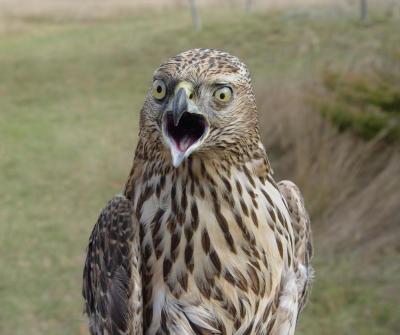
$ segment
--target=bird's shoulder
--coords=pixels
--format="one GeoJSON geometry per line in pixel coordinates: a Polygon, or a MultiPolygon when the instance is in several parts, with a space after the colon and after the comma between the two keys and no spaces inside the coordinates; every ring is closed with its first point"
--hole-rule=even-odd
{"type": "Polygon", "coordinates": [[[312,256],[312,245],[311,234],[310,219],[307,211],[305,207],[304,199],[299,188],[292,181],[284,180],[277,183],[279,189],[286,203],[291,218],[295,239],[295,247],[296,257],[307,267],[312,256]]]}
{"type": "Polygon", "coordinates": [[[304,199],[297,185],[290,181],[285,180],[278,182],[279,189],[287,204],[292,223],[295,240],[295,251],[294,249],[296,282],[298,290],[298,299],[299,311],[301,311],[306,303],[310,290],[312,280],[314,276],[314,271],[311,264],[313,253],[312,235],[311,231],[310,220],[308,213],[305,207],[304,199]]]}

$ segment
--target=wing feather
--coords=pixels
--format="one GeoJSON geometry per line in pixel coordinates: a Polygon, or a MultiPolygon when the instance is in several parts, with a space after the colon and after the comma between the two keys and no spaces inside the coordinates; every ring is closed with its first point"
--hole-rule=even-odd
{"type": "Polygon", "coordinates": [[[102,211],[90,237],[83,275],[83,296],[85,300],[85,310],[89,317],[89,330],[92,335],[108,334],[113,335],[137,335],[142,334],[142,310],[140,266],[140,253],[139,226],[130,203],[124,196],[115,196],[102,211]]]}
{"type": "Polygon", "coordinates": [[[308,294],[310,290],[310,286],[313,275],[313,270],[311,266],[311,261],[313,253],[313,249],[309,216],[305,208],[303,197],[298,187],[291,181],[284,180],[278,183],[278,187],[280,191],[287,203],[294,231],[295,241],[295,247],[294,256],[297,261],[297,268],[295,268],[299,297],[299,311],[301,311],[307,301],[308,294]]]}

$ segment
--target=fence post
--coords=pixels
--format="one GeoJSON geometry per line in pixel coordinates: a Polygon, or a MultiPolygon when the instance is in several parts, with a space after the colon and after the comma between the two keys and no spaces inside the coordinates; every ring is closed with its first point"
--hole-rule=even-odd
{"type": "Polygon", "coordinates": [[[189,0],[191,8],[192,17],[196,32],[201,30],[201,21],[195,1],[196,0],[189,0]]]}
{"type": "Polygon", "coordinates": [[[362,21],[366,21],[368,13],[368,5],[367,0],[360,0],[360,17],[362,21]]]}
{"type": "Polygon", "coordinates": [[[250,12],[251,10],[252,4],[252,0],[246,0],[245,4],[245,8],[246,12],[250,12]]]}

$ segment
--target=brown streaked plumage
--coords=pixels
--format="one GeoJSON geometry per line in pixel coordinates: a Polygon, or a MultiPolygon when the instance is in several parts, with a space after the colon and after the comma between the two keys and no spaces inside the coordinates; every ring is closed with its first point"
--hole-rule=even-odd
{"type": "Polygon", "coordinates": [[[125,188],[124,195],[114,198],[103,211],[90,239],[84,273],[83,293],[92,334],[237,334],[281,335],[294,333],[298,315],[305,303],[312,274],[310,263],[312,250],[309,220],[300,191],[293,183],[286,181],[275,183],[266,153],[260,140],[257,111],[249,73],[246,67],[239,59],[224,52],[210,49],[193,49],[173,57],[157,69],[141,113],[139,138],[132,169],[125,188]]]}

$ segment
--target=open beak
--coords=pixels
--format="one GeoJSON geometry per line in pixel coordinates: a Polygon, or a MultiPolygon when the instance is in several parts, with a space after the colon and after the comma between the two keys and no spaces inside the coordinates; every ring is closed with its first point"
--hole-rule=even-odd
{"type": "Polygon", "coordinates": [[[200,146],[207,135],[209,130],[209,125],[206,117],[201,113],[196,105],[188,97],[185,87],[178,87],[174,99],[172,100],[172,104],[164,113],[162,120],[162,128],[164,139],[170,149],[173,166],[177,167],[195,150],[200,146]]]}

